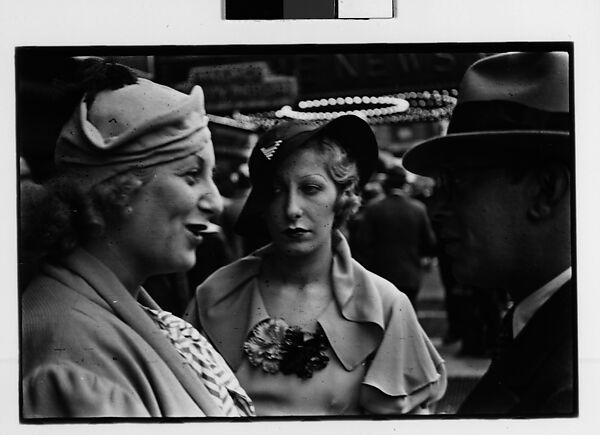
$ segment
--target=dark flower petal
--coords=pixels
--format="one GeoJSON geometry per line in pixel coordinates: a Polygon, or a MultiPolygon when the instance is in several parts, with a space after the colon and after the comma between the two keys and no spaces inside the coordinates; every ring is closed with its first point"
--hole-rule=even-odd
{"type": "Polygon", "coordinates": [[[314,334],[303,330],[298,326],[288,326],[283,319],[267,319],[258,323],[252,330],[243,346],[243,350],[252,365],[259,368],[268,373],[276,373],[280,371],[284,374],[295,374],[302,379],[312,378],[314,372],[326,368],[330,358],[324,353],[327,349],[329,344],[320,324],[314,334]]]}

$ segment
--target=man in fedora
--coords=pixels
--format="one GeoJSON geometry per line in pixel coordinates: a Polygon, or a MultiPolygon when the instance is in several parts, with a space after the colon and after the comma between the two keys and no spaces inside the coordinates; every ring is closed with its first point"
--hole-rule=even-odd
{"type": "Polygon", "coordinates": [[[489,369],[459,409],[461,415],[494,415],[517,416],[572,415],[576,412],[575,380],[576,370],[574,348],[576,326],[575,289],[571,281],[571,194],[572,164],[571,119],[569,111],[569,54],[562,52],[539,53],[509,53],[491,56],[476,62],[467,70],[460,86],[459,97],[446,136],[435,138],[414,147],[404,156],[403,165],[411,172],[435,178],[436,186],[429,212],[439,229],[440,244],[451,259],[453,274],[460,283],[482,289],[502,289],[508,291],[514,304],[505,317],[496,352],[489,369]]]}

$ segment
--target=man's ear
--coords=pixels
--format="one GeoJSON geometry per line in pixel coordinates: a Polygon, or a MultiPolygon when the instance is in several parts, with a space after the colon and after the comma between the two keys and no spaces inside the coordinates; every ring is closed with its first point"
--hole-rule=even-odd
{"type": "Polygon", "coordinates": [[[528,216],[534,220],[545,220],[552,216],[555,212],[559,204],[565,200],[569,201],[570,185],[570,175],[569,171],[564,165],[556,163],[551,163],[535,170],[533,180],[536,184],[535,192],[533,196],[531,205],[528,211],[528,216]]]}

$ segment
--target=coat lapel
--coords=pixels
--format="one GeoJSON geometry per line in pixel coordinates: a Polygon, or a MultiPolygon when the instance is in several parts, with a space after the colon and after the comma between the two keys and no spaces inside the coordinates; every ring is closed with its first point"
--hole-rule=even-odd
{"type": "MultiPolygon", "coordinates": [[[[224,415],[197,376],[187,364],[182,364],[181,359],[172,345],[116,277],[106,266],[86,251],[79,248],[75,253],[66,258],[65,264],[70,268],[85,278],[89,284],[109,305],[119,317],[142,337],[156,352],[173,372],[184,388],[207,416],[217,416],[224,415]]],[[[155,308],[156,305],[142,288],[140,297],[155,308]]]]}
{"type": "Polygon", "coordinates": [[[369,278],[366,270],[351,258],[350,249],[342,234],[337,231],[334,235],[334,245],[335,253],[332,266],[332,276],[333,290],[335,303],[330,304],[318,320],[324,330],[337,357],[348,371],[353,370],[377,349],[382,339],[385,328],[383,305],[380,295],[373,282],[369,278]],[[360,342],[360,346],[355,345],[360,342]]]}
{"type": "Polygon", "coordinates": [[[537,370],[547,359],[558,343],[563,343],[570,338],[573,330],[571,323],[573,306],[572,301],[572,292],[570,282],[568,282],[539,309],[521,332],[515,339],[504,363],[501,367],[507,386],[516,391],[522,390],[526,386],[537,370]]]}
{"type": "Polygon", "coordinates": [[[253,307],[257,305],[255,288],[257,284],[255,279],[259,272],[262,259],[260,255],[251,255],[216,272],[196,290],[196,300],[193,300],[184,317],[193,324],[200,326],[234,371],[238,369],[242,356],[242,347],[253,318],[253,307]]]}

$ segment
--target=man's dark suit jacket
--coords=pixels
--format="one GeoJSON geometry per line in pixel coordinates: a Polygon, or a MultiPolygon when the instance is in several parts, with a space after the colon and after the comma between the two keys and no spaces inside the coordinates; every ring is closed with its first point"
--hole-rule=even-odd
{"type": "Polygon", "coordinates": [[[577,411],[577,400],[575,391],[576,359],[574,352],[574,344],[576,327],[575,294],[570,281],[555,293],[534,315],[504,353],[494,359],[489,369],[459,409],[458,415],[479,415],[521,417],[544,416],[575,416],[577,411]]]}
{"type": "Polygon", "coordinates": [[[403,194],[393,194],[366,207],[362,221],[358,226],[356,236],[356,243],[353,247],[353,256],[364,266],[371,271],[390,281],[399,289],[407,294],[411,300],[415,297],[421,282],[423,270],[421,263],[422,257],[431,256],[435,254],[435,237],[424,204],[403,194]],[[409,294],[412,290],[415,294],[409,294]]]}

